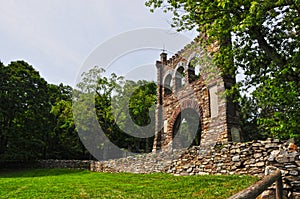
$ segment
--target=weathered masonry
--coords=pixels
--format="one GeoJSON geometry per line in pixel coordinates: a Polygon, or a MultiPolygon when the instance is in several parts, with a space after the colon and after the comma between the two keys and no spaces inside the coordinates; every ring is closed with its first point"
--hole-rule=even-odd
{"type": "Polygon", "coordinates": [[[235,78],[222,76],[219,69],[214,66],[207,52],[199,47],[196,42],[192,42],[168,60],[166,52],[162,52],[160,56],[160,60],[156,62],[157,72],[157,80],[158,84],[157,93],[156,122],[156,128],[153,151],[180,148],[185,148],[191,145],[199,145],[203,147],[211,146],[218,142],[239,141],[241,140],[238,118],[237,106],[225,95],[224,91],[229,88],[235,82],[235,78]]]}

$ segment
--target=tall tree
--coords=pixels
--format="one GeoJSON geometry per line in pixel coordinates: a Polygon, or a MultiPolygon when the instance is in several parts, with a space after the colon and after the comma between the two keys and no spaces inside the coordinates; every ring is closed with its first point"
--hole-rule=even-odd
{"type": "Polygon", "coordinates": [[[45,137],[46,147],[46,158],[65,159],[85,159],[89,157],[89,155],[84,147],[81,142],[75,127],[73,116],[72,107],[72,95],[73,89],[69,86],[61,84],[57,85],[49,84],[48,86],[49,96],[49,100],[51,104],[51,109],[48,120],[49,122],[48,126],[50,131],[45,137]]]}
{"type": "Polygon", "coordinates": [[[172,26],[176,27],[180,30],[189,30],[195,28],[201,33],[200,39],[202,44],[205,48],[209,48],[213,45],[217,46],[214,50],[210,51],[214,58],[214,62],[221,68],[224,74],[237,74],[239,70],[244,72],[245,79],[231,89],[233,90],[239,89],[240,91],[249,92],[249,88],[255,89],[251,96],[257,104],[258,122],[259,127],[268,132],[269,136],[283,138],[296,137],[300,135],[299,129],[300,125],[299,121],[300,117],[299,111],[300,107],[300,85],[299,81],[300,75],[300,39],[299,35],[300,25],[300,2],[296,0],[288,0],[284,1],[278,0],[273,1],[269,0],[264,1],[252,0],[238,0],[234,1],[224,0],[198,0],[194,1],[188,0],[147,0],[146,5],[150,7],[152,11],[157,8],[161,7],[167,12],[169,11],[173,13],[173,22],[172,26]]]}
{"type": "Polygon", "coordinates": [[[1,91],[0,118],[1,122],[0,137],[0,159],[21,159],[25,160],[38,158],[42,157],[44,149],[43,134],[47,129],[47,118],[45,117],[51,108],[48,102],[47,83],[31,65],[23,61],[15,61],[17,62],[12,62],[7,66],[1,65],[1,80],[0,84],[1,91]]]}
{"type": "Polygon", "coordinates": [[[112,157],[106,157],[113,154],[106,154],[108,146],[111,146],[109,142],[115,143],[122,139],[119,135],[119,130],[115,124],[111,110],[111,100],[112,92],[118,88],[119,82],[123,79],[113,74],[109,77],[104,76],[105,69],[96,66],[87,72],[82,74],[82,80],[77,86],[78,89],[74,89],[73,104],[73,111],[76,122],[76,128],[77,128],[81,138],[88,149],[96,158],[101,159],[114,158],[112,157]]]}
{"type": "MultiPolygon", "coordinates": [[[[150,117],[148,113],[148,109],[153,109],[156,96],[156,85],[153,83],[148,83],[144,81],[137,82],[131,81],[124,81],[123,78],[113,74],[109,77],[104,75],[105,70],[98,67],[94,67],[88,72],[83,74],[82,81],[78,84],[79,92],[79,97],[75,97],[75,112],[76,117],[83,117],[78,120],[80,124],[78,126],[80,132],[86,132],[86,139],[89,139],[87,134],[92,134],[91,130],[96,131],[97,127],[87,119],[94,116],[85,116],[93,114],[92,112],[96,112],[97,120],[106,136],[110,141],[120,148],[128,150],[131,152],[149,152],[152,148],[153,137],[151,135],[149,138],[144,136],[145,132],[140,131],[140,126],[147,125],[150,121],[150,117]],[[87,111],[83,114],[81,114],[83,109],[89,109],[91,103],[93,104],[92,100],[94,100],[94,105],[95,110],[87,111]],[[132,136],[133,132],[136,136],[132,136]]],[[[99,140],[99,143],[95,143],[100,151],[101,149],[104,157],[105,155],[105,149],[107,142],[99,140]]],[[[152,129],[154,134],[154,125],[152,129]]]]}
{"type": "Polygon", "coordinates": [[[0,154],[4,154],[5,153],[8,140],[8,126],[10,126],[9,122],[8,121],[7,122],[8,118],[7,112],[4,106],[5,102],[7,99],[7,88],[5,88],[5,86],[7,87],[8,76],[6,67],[4,66],[2,62],[0,62],[0,85],[1,83],[0,89],[0,109],[1,107],[0,116],[1,125],[0,134],[0,154]]]}
{"type": "Polygon", "coordinates": [[[157,85],[153,82],[149,82],[144,80],[140,80],[136,82],[129,80],[127,80],[112,99],[112,103],[115,120],[118,125],[124,132],[134,136],[128,136],[125,138],[128,146],[126,147],[135,152],[148,152],[152,151],[153,139],[155,138],[153,137],[155,130],[155,108],[154,104],[156,103],[156,91],[157,85]]]}

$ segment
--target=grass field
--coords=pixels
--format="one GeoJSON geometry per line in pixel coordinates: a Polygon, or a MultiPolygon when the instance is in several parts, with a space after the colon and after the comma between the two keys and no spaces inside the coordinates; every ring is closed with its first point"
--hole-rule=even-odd
{"type": "Polygon", "coordinates": [[[258,180],[257,178],[248,176],[237,176],[233,175],[227,176],[184,176],[178,177],[167,174],[158,173],[154,174],[139,174],[117,173],[113,174],[92,172],[84,170],[54,169],[42,170],[29,170],[9,172],[0,172],[0,198],[119,198],[178,198],[209,198],[213,199],[220,198],[226,198],[252,184],[258,180]]]}

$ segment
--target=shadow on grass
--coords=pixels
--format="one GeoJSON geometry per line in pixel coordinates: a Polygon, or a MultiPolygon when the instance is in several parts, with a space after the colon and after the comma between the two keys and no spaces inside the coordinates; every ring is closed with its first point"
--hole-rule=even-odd
{"type": "Polygon", "coordinates": [[[6,169],[4,170],[0,170],[0,178],[21,178],[36,177],[53,176],[66,175],[82,173],[82,174],[86,174],[87,172],[86,170],[74,169],[18,169],[10,170],[6,169]]]}

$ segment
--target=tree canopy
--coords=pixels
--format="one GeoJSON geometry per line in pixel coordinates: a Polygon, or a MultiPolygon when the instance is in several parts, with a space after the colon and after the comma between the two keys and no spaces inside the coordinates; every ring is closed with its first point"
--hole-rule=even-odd
{"type": "Polygon", "coordinates": [[[80,159],[87,158],[88,154],[86,150],[82,145],[77,134],[74,123],[71,109],[72,99],[72,88],[69,86],[48,84],[33,67],[24,61],[15,61],[5,66],[0,62],[0,160],[28,160],[53,158],[58,159],[80,159]]]}
{"type": "Polygon", "coordinates": [[[38,157],[42,157],[44,149],[43,134],[44,133],[47,121],[46,114],[50,110],[51,106],[48,102],[47,84],[45,80],[41,78],[38,72],[34,70],[32,66],[23,61],[11,62],[8,66],[1,65],[1,77],[0,86],[1,90],[0,95],[1,102],[0,107],[0,118],[1,122],[0,139],[0,154],[3,158],[10,159],[30,159],[38,157]],[[31,149],[36,149],[32,151],[31,149]]]}
{"type": "Polygon", "coordinates": [[[214,59],[215,64],[222,69],[223,74],[233,76],[243,70],[244,75],[244,79],[232,87],[232,92],[237,91],[248,93],[253,90],[252,94],[247,96],[254,103],[256,108],[255,112],[258,129],[273,137],[284,138],[296,137],[300,135],[299,129],[300,125],[299,121],[300,117],[299,111],[300,107],[300,85],[299,81],[300,75],[300,39],[299,35],[300,25],[300,1],[296,0],[278,0],[274,1],[268,0],[263,1],[251,0],[238,0],[234,1],[224,0],[147,0],[146,5],[153,11],[158,8],[162,8],[166,12],[173,12],[173,21],[172,26],[177,28],[179,31],[195,29],[200,32],[200,37],[201,43],[206,49],[214,45],[216,50],[210,51],[214,59]]]}
{"type": "Polygon", "coordinates": [[[152,82],[142,81],[134,82],[136,81],[126,80],[121,76],[117,76],[116,74],[106,75],[104,69],[96,66],[87,72],[82,74],[82,80],[77,86],[79,90],[75,96],[75,114],[78,120],[77,122],[82,136],[88,140],[89,136],[93,136],[93,132],[97,130],[97,125],[90,123],[94,113],[96,113],[97,121],[101,127],[101,129],[109,140],[109,142],[99,140],[98,143],[93,143],[99,152],[99,157],[104,159],[108,158],[105,149],[112,143],[119,147],[128,151],[129,152],[150,152],[152,149],[154,130],[154,124],[145,130],[140,128],[148,125],[154,117],[154,103],[156,102],[156,84],[152,82]],[[81,110],[85,107],[95,107],[96,110],[86,111],[83,115],[81,110]],[[90,106],[91,103],[95,105],[90,106]],[[151,118],[149,114],[153,115],[151,118]],[[150,134],[152,136],[146,136],[150,134]]]}

